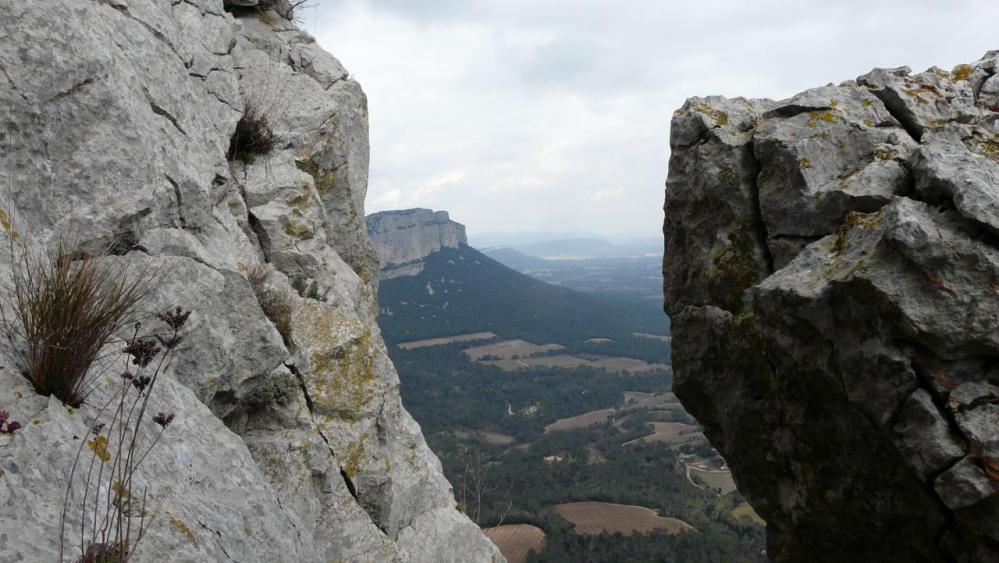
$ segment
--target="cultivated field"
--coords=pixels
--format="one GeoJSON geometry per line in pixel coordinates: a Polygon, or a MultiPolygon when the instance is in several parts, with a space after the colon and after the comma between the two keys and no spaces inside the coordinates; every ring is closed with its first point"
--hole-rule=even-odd
{"type": "Polygon", "coordinates": [[[658,528],[673,534],[693,529],[690,525],[679,519],[659,516],[655,511],[645,507],[597,502],[574,502],[556,505],[555,510],[564,518],[575,525],[578,534],[598,534],[604,532],[612,533],[619,532],[629,536],[632,532],[646,533],[658,528]]]}
{"type": "Polygon", "coordinates": [[[625,443],[624,445],[640,442],[647,443],[675,443],[678,437],[698,432],[695,427],[683,423],[669,422],[652,422],[653,429],[653,433],[625,443]]]}
{"type": "Polygon", "coordinates": [[[736,485],[729,470],[709,470],[688,464],[688,474],[692,480],[695,476],[711,490],[720,491],[724,495],[736,490],[736,485]]]}
{"type": "Polygon", "coordinates": [[[489,444],[503,446],[512,444],[516,441],[514,437],[507,435],[494,432],[484,431],[455,431],[455,436],[463,440],[479,439],[489,444]]]}
{"type": "Polygon", "coordinates": [[[469,348],[464,351],[467,356],[473,361],[477,361],[486,356],[494,356],[504,360],[509,360],[515,357],[524,358],[534,355],[556,350],[561,350],[565,348],[558,344],[548,344],[538,345],[522,340],[517,339],[469,348]]]}
{"type": "Polygon", "coordinates": [[[666,393],[656,394],[640,392],[626,391],[624,394],[625,402],[623,408],[648,409],[655,409],[665,407],[680,407],[677,399],[673,393],[666,393]]]}
{"type": "Polygon", "coordinates": [[[545,432],[568,430],[583,428],[587,428],[607,422],[616,412],[612,409],[603,409],[586,413],[573,417],[560,419],[546,426],[545,432]]]}
{"type": "Polygon", "coordinates": [[[498,367],[506,371],[515,371],[521,369],[535,367],[555,367],[569,369],[587,367],[615,372],[622,371],[630,373],[639,373],[651,371],[666,370],[668,366],[660,364],[649,364],[640,360],[628,358],[602,358],[594,360],[589,360],[565,354],[556,356],[530,357],[520,357],[516,359],[508,359],[479,361],[483,364],[498,367]]]}
{"type": "Polygon", "coordinates": [[[636,373],[661,370],[667,370],[670,368],[664,364],[650,364],[640,360],[630,358],[616,357],[602,358],[591,362],[591,366],[605,369],[609,371],[626,371],[632,373],[636,373]]]}
{"type": "Polygon", "coordinates": [[[526,563],[530,549],[539,553],[543,550],[545,534],[543,530],[535,526],[527,524],[516,524],[484,529],[484,533],[500,550],[509,563],[526,563]]]}
{"type": "Polygon", "coordinates": [[[490,332],[475,333],[462,335],[406,342],[398,344],[399,348],[407,350],[428,347],[444,345],[454,343],[467,342],[497,338],[497,334],[490,332]]]}
{"type": "Polygon", "coordinates": [[[746,520],[759,525],[764,526],[766,523],[748,503],[743,503],[731,510],[730,515],[737,520],[746,520]]]}
{"type": "Polygon", "coordinates": [[[662,335],[646,333],[638,332],[633,332],[632,334],[637,337],[647,338],[651,339],[660,340],[664,342],[671,342],[671,337],[666,335],[662,335]]]}

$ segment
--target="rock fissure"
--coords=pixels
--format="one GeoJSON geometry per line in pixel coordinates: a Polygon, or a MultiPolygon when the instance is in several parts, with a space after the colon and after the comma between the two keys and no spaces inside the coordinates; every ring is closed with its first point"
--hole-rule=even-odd
{"type": "Polygon", "coordinates": [[[71,87],[64,91],[57,93],[43,103],[51,103],[67,97],[71,96],[81,89],[104,78],[102,77],[89,77],[74,84],[71,87]]]}
{"type": "Polygon", "coordinates": [[[203,522],[199,520],[198,522],[201,527],[205,530],[215,535],[215,538],[214,538],[223,554],[228,560],[233,561],[232,557],[229,554],[225,547],[224,543],[222,539],[222,534],[217,530],[212,528],[203,522]]]}
{"type": "Polygon", "coordinates": [[[178,121],[176,117],[159,105],[151,99],[149,101],[151,111],[155,114],[165,118],[168,121],[183,135],[187,136],[187,133],[178,121]]]}
{"type": "Polygon", "coordinates": [[[185,68],[190,68],[194,59],[187,59],[179,52],[174,44],[161,32],[145,21],[133,15],[127,5],[114,2],[111,0],[99,0],[98,3],[109,6],[123,15],[127,18],[141,25],[152,37],[166,45],[183,64],[185,68]]]}

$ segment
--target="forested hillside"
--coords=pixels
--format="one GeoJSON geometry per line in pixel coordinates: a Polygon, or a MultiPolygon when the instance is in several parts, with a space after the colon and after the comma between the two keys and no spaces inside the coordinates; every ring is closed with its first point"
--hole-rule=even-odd
{"type": "Polygon", "coordinates": [[[626,296],[610,296],[579,292],[550,285],[510,269],[467,245],[455,249],[446,248],[427,257],[423,271],[418,275],[381,281],[379,296],[382,312],[379,320],[386,342],[392,343],[486,331],[494,332],[502,338],[521,338],[536,343],[556,342],[575,352],[604,353],[606,349],[585,341],[595,338],[605,338],[614,340],[616,354],[659,363],[669,354],[662,342],[635,336],[634,332],[667,334],[668,322],[657,302],[626,296]]]}

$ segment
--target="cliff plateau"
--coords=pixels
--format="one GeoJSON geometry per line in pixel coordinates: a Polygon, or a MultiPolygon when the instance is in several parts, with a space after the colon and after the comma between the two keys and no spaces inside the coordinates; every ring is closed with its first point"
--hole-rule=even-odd
{"type": "MultiPolygon", "coordinates": [[[[66,243],[75,254],[107,254],[99,259],[112,266],[155,272],[160,280],[144,307],[154,312],[178,305],[192,310],[185,337],[165,367],[150,408],[177,416],[143,464],[137,477],[148,492],[151,524],[133,561],[503,561],[498,551],[457,508],[438,461],[400,401],[397,377],[376,324],[377,259],[365,233],[363,208],[368,170],[367,108],[364,93],[339,62],[288,21],[292,6],[284,1],[230,0],[0,0],[0,168],[3,178],[0,284],[11,290],[11,248],[23,246],[40,255],[66,243]],[[277,139],[271,153],[243,161],[226,158],[237,121],[251,108],[266,117],[277,139]],[[266,317],[245,274],[261,263],[271,270],[266,289],[288,296],[291,314],[284,338],[266,317]]],[[[56,561],[68,466],[99,418],[98,408],[86,403],[76,409],[37,394],[15,366],[16,351],[5,341],[0,344],[0,407],[25,426],[14,434],[0,436],[0,561],[56,561]]],[[[113,393],[114,377],[101,392],[113,393]]],[[[71,513],[70,529],[80,524],[71,513]]]]}
{"type": "Polygon", "coordinates": [[[768,555],[775,561],[999,561],[999,152],[999,51],[971,64],[914,74],[906,68],[878,69],[853,81],[811,89],[784,101],[692,97],[673,115],[665,210],[665,306],[672,319],[674,390],[730,464],[740,490],[768,523],[768,555]]]}
{"type": "Polygon", "coordinates": [[[451,221],[447,212],[416,208],[412,209],[374,213],[366,218],[367,230],[379,258],[382,279],[389,279],[402,276],[418,275],[423,269],[423,258],[444,248],[457,248],[463,244],[468,244],[464,225],[451,221]]]}

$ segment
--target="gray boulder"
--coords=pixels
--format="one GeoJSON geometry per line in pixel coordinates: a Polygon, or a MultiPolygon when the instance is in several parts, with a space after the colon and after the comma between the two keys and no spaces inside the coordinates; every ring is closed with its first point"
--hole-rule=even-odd
{"type": "Polygon", "coordinates": [[[974,64],[913,75],[906,69],[877,70],[852,82],[812,89],[783,102],[692,98],[677,112],[672,123],[670,168],[667,182],[664,267],[666,310],[672,316],[674,391],[729,463],[740,490],[767,522],[769,556],[776,561],[989,561],[999,558],[999,451],[999,373],[992,367],[999,350],[999,250],[995,241],[997,174],[996,114],[990,98],[996,67],[995,51],[974,64]],[[747,240],[741,265],[725,271],[718,241],[747,240]],[[742,170],[723,178],[720,170],[742,170]]]}

